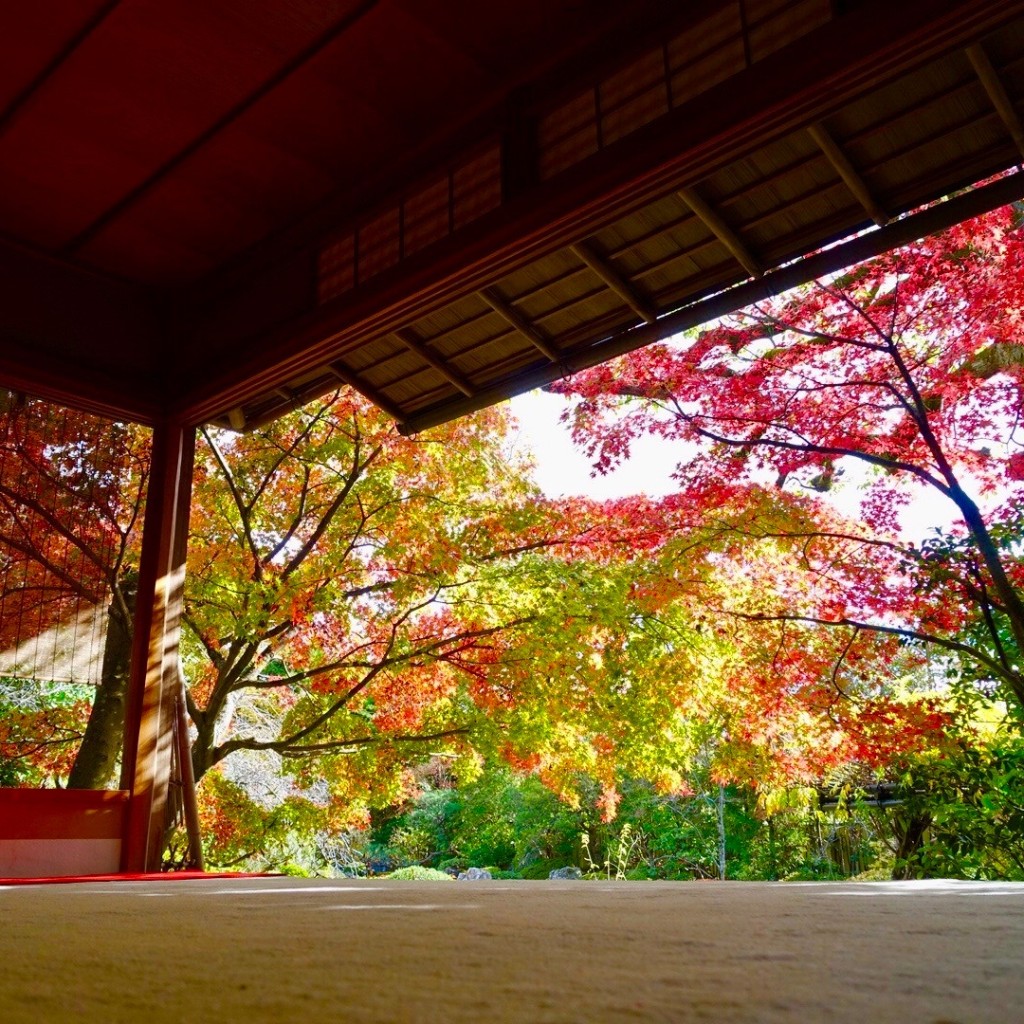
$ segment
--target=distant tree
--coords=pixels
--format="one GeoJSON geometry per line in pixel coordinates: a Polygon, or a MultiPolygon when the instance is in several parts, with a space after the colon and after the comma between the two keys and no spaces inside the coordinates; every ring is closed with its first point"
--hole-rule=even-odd
{"type": "Polygon", "coordinates": [[[121,749],[127,691],[141,520],[148,477],[149,431],[50,405],[9,392],[0,392],[0,548],[4,577],[0,623],[0,643],[5,649],[59,624],[84,607],[107,611],[107,627],[98,688],[92,701],[67,698],[74,690],[65,691],[56,702],[26,699],[29,693],[39,693],[46,679],[21,684],[21,696],[0,718],[0,756],[27,759],[43,777],[64,777],[71,788],[102,788],[113,779],[121,749]]]}

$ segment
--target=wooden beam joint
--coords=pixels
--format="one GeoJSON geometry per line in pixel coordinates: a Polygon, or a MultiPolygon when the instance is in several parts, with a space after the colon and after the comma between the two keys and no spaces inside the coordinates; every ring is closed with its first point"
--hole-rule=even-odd
{"type": "Polygon", "coordinates": [[[430,350],[424,342],[409,328],[399,328],[393,333],[404,345],[445,378],[467,397],[472,397],[476,391],[466,378],[457,370],[430,350]]]}
{"type": "Polygon", "coordinates": [[[821,150],[834,169],[860,204],[876,224],[883,226],[891,219],[888,214],[876,200],[864,180],[852,164],[846,154],[828,131],[824,124],[820,122],[808,127],[808,133],[821,150]]]}
{"type": "Polygon", "coordinates": [[[562,355],[554,348],[546,337],[494,288],[485,288],[479,292],[480,297],[501,317],[532,344],[553,363],[559,363],[562,355]]]}
{"type": "Polygon", "coordinates": [[[1002,80],[981,43],[967,47],[966,53],[978,78],[983,86],[989,99],[1020,152],[1024,156],[1024,126],[1007,92],[1002,80]]]}
{"type": "Polygon", "coordinates": [[[757,278],[763,275],[764,269],[735,231],[723,220],[719,213],[692,188],[685,187],[678,190],[677,194],[690,208],[697,217],[722,243],[750,276],[757,278]]]}
{"type": "Polygon", "coordinates": [[[401,424],[405,418],[403,411],[379,390],[368,383],[342,363],[336,360],[327,365],[328,371],[342,383],[354,389],[394,419],[401,424]]]}
{"type": "Polygon", "coordinates": [[[657,319],[657,312],[652,304],[645,299],[618,271],[606,258],[599,254],[592,244],[587,241],[582,241],[570,247],[574,254],[585,264],[645,322],[652,323],[657,319]]]}

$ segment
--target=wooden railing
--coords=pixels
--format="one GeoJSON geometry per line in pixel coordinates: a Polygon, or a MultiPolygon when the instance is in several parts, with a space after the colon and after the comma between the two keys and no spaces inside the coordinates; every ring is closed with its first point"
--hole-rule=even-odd
{"type": "Polygon", "coordinates": [[[122,837],[124,833],[128,795],[126,791],[0,788],[0,878],[50,877],[115,873],[120,870],[122,837]]]}

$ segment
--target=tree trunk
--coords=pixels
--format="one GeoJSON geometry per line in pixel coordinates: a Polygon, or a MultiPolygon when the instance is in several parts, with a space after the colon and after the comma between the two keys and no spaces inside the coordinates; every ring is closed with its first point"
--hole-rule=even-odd
{"type": "Polygon", "coordinates": [[[716,801],[718,840],[718,871],[720,880],[726,880],[726,841],[725,818],[725,785],[719,785],[717,801],[716,801]]]}
{"type": "Polygon", "coordinates": [[[907,880],[915,877],[912,861],[913,857],[923,845],[926,832],[931,823],[931,815],[927,813],[919,813],[904,815],[897,811],[894,821],[899,839],[892,875],[893,880],[907,880]]]}
{"type": "Polygon", "coordinates": [[[110,604],[100,683],[78,753],[68,779],[68,789],[104,789],[113,777],[123,745],[127,693],[131,666],[132,622],[125,618],[123,607],[134,610],[135,582],[133,578],[129,584],[122,580],[123,604],[113,599],[110,604]]]}

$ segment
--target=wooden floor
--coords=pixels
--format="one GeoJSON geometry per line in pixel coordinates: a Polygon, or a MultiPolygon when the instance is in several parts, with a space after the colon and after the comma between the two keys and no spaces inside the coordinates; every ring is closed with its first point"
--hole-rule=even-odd
{"type": "Polygon", "coordinates": [[[6,1024],[65,1022],[392,1022],[600,1022],[604,1021],[817,1022],[871,1024],[1008,1024],[1024,1020],[1024,884],[943,882],[850,884],[511,882],[429,883],[251,878],[158,882],[106,882],[0,887],[0,1020],[6,1024]]]}

